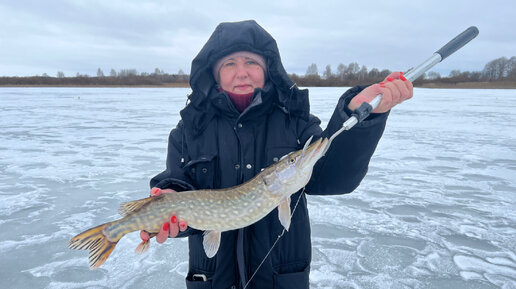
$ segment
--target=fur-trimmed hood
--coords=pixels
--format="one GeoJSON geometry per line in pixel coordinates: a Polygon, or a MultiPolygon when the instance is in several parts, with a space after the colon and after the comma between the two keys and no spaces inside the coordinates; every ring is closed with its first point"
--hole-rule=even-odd
{"type": "Polygon", "coordinates": [[[215,62],[224,56],[237,51],[249,51],[263,56],[266,60],[267,69],[266,80],[266,88],[274,89],[277,96],[277,104],[290,114],[307,119],[309,114],[308,90],[299,90],[288,76],[282,64],[277,44],[273,37],[253,20],[237,22],[228,22],[219,24],[206,43],[192,62],[190,78],[190,85],[193,93],[189,96],[191,103],[182,111],[182,116],[186,116],[186,112],[190,113],[201,112],[206,115],[191,120],[199,125],[211,114],[211,100],[215,94],[219,93],[215,80],[212,73],[212,68],[215,62]],[[192,105],[196,108],[188,108],[192,105]]]}

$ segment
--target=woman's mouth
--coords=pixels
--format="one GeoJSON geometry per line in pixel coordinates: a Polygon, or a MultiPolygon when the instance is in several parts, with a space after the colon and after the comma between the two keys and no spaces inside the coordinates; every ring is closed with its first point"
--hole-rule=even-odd
{"type": "Polygon", "coordinates": [[[253,86],[248,84],[243,84],[241,85],[236,85],[234,86],[234,90],[235,92],[246,93],[253,91],[253,86]]]}

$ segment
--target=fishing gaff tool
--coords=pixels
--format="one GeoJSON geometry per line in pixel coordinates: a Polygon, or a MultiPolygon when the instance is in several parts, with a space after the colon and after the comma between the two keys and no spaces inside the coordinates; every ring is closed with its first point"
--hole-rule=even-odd
{"type": "MultiPolygon", "coordinates": [[[[477,27],[471,26],[450,41],[438,50],[429,58],[417,66],[408,70],[404,75],[406,79],[412,82],[418,78],[431,68],[464,46],[478,35],[479,31],[477,27]]],[[[356,109],[348,120],[344,122],[343,127],[332,135],[330,138],[330,142],[343,131],[351,129],[352,127],[361,122],[370,115],[371,111],[375,109],[379,104],[381,102],[382,94],[378,94],[370,103],[364,102],[360,107],[356,109]]]]}

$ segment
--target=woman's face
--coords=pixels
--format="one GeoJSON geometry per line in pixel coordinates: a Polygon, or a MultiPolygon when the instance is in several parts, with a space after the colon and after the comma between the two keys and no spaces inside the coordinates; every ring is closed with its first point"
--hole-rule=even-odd
{"type": "Polygon", "coordinates": [[[220,81],[220,85],[223,90],[233,93],[240,94],[245,94],[252,93],[255,88],[264,88],[264,71],[260,65],[256,61],[251,58],[240,56],[232,58],[225,61],[222,65],[219,71],[220,81]]]}

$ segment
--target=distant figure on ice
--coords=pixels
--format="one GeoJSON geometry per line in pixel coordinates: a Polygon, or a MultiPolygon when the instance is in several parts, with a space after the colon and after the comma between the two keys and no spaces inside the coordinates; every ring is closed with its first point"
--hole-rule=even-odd
{"type": "MultiPolygon", "coordinates": [[[[383,132],[390,109],[413,96],[413,85],[399,72],[391,73],[383,82],[349,89],[339,99],[326,129],[321,129],[320,120],[309,112],[308,90],[298,88],[288,76],[282,64],[276,42],[271,35],[254,21],[219,24],[207,42],[192,62],[190,83],[192,91],[189,104],[181,111],[181,119],[169,136],[166,170],[156,176],[150,182],[152,196],[186,190],[228,188],[245,182],[289,152],[300,149],[309,138],[328,137],[341,128],[343,123],[362,102],[369,102],[379,93],[383,94],[382,101],[369,117],[351,130],[338,136],[325,156],[316,164],[310,181],[305,188],[306,194],[319,195],[346,194],[357,188],[367,171],[369,162],[383,132]]],[[[242,229],[222,233],[220,247],[213,259],[207,257],[203,248],[203,232],[189,228],[180,216],[172,216],[155,238],[160,244],[170,237],[189,237],[189,269],[186,278],[187,288],[242,288],[256,272],[247,288],[308,288],[311,257],[311,238],[306,196],[298,192],[292,196],[291,207],[301,198],[292,218],[290,229],[279,241],[260,269],[256,270],[283,229],[276,210],[256,223],[242,229]]],[[[149,234],[141,231],[143,241],[149,240],[149,234]]]]}

